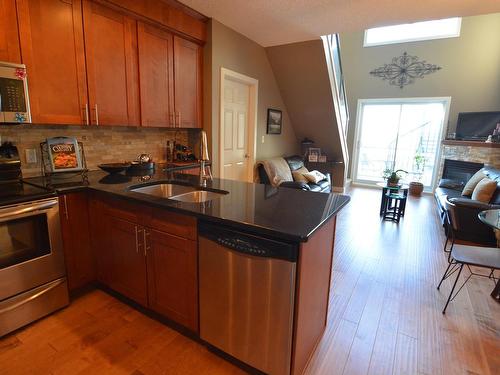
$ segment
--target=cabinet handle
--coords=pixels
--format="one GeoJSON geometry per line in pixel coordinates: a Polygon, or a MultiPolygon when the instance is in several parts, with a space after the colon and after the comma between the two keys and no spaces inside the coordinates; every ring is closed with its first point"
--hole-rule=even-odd
{"type": "Polygon", "coordinates": [[[135,226],[135,233],[136,249],[136,253],[139,253],[139,247],[138,228],[139,227],[135,226]]]}
{"type": "Polygon", "coordinates": [[[95,117],[95,121],[96,125],[99,125],[99,121],[98,110],[97,104],[94,105],[95,117]]]}
{"type": "Polygon", "coordinates": [[[147,236],[151,235],[146,231],[148,230],[144,229],[143,232],[144,250],[144,256],[147,256],[147,251],[150,250],[150,246],[147,245],[147,236]]]}
{"type": "Polygon", "coordinates": [[[85,124],[88,125],[90,124],[89,115],[89,110],[88,103],[86,103],[84,107],[85,119],[85,124]]]}
{"type": "Polygon", "coordinates": [[[66,220],[69,220],[68,210],[67,201],[67,196],[65,195],[63,196],[64,206],[65,216],[66,220]]]}
{"type": "Polygon", "coordinates": [[[175,127],[176,126],[175,123],[174,114],[172,111],[169,115],[170,121],[170,125],[171,127],[175,127]]]}

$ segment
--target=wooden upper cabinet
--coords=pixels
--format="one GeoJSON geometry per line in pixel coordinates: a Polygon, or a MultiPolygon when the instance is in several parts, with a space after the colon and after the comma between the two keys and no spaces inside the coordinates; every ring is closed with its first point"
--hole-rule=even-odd
{"type": "Polygon", "coordinates": [[[202,128],[202,71],[202,47],[197,44],[176,36],[174,36],[174,84],[175,98],[174,102],[175,108],[175,120],[176,126],[184,128],[202,128]]]}
{"type": "Polygon", "coordinates": [[[15,0],[0,0],[0,61],[15,63],[21,63],[21,57],[19,45],[18,28],[16,9],[16,4],[15,0]]]}
{"type": "Polygon", "coordinates": [[[142,126],[167,127],[174,127],[173,69],[173,38],[172,34],[156,27],[139,22],[138,27],[140,94],[141,122],[142,126]]]}
{"type": "Polygon", "coordinates": [[[121,7],[161,25],[201,42],[205,42],[207,35],[207,27],[206,23],[208,19],[199,13],[177,1],[165,0],[107,0],[107,2],[115,5],[121,7]]]}
{"type": "Polygon", "coordinates": [[[92,123],[98,125],[140,125],[138,64],[137,53],[137,21],[113,9],[85,0],[83,4],[86,54],[89,100],[92,123]]]}
{"type": "Polygon", "coordinates": [[[85,124],[87,119],[85,107],[87,103],[87,92],[85,68],[81,2],[76,0],[17,0],[22,61],[27,66],[30,100],[32,119],[34,123],[73,124],[85,124]]]}

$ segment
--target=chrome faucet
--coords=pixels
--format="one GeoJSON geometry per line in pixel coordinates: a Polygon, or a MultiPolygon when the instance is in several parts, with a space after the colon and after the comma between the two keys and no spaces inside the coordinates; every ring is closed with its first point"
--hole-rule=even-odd
{"type": "Polygon", "coordinates": [[[212,180],[212,176],[210,171],[210,167],[205,165],[206,161],[207,160],[200,159],[200,165],[199,182],[200,186],[205,187],[206,187],[207,183],[207,180],[212,180]],[[209,168],[209,172],[207,174],[206,168],[209,168]]]}
{"type": "Polygon", "coordinates": [[[208,151],[208,145],[206,132],[202,130],[200,133],[200,168],[199,183],[201,187],[206,187],[206,183],[207,179],[212,180],[212,176],[210,166],[206,166],[206,162],[209,160],[208,151]],[[208,167],[208,173],[206,172],[208,167]]]}

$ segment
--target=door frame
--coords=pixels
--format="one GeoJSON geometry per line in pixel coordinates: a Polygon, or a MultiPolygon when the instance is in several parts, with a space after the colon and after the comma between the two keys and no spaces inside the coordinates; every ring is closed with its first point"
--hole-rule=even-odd
{"type": "Polygon", "coordinates": [[[258,107],[258,80],[256,79],[223,67],[221,67],[220,80],[220,87],[219,100],[220,104],[219,113],[219,177],[224,178],[223,174],[224,158],[223,142],[224,136],[224,84],[226,80],[230,80],[241,83],[249,86],[249,98],[247,132],[248,162],[247,181],[252,183],[254,175],[254,167],[256,160],[257,119],[258,107]]]}
{"type": "Polygon", "coordinates": [[[358,99],[357,104],[353,146],[351,170],[352,184],[355,185],[363,185],[376,186],[366,181],[358,181],[357,176],[357,166],[359,155],[362,115],[362,106],[365,104],[385,104],[416,103],[443,102],[445,112],[440,136],[438,140],[438,148],[434,161],[435,165],[430,189],[433,191],[436,185],[441,158],[442,150],[441,143],[445,136],[449,119],[451,100],[451,96],[446,97],[420,97],[398,98],[384,98],[358,99]]]}

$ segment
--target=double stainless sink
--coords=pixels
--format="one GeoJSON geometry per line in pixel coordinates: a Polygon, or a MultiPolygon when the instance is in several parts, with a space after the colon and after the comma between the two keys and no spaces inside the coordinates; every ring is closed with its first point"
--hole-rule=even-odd
{"type": "Polygon", "coordinates": [[[130,189],[130,191],[168,199],[184,202],[199,203],[215,200],[229,193],[227,191],[219,190],[204,190],[191,186],[172,183],[160,183],[144,186],[134,187],[130,189]]]}

